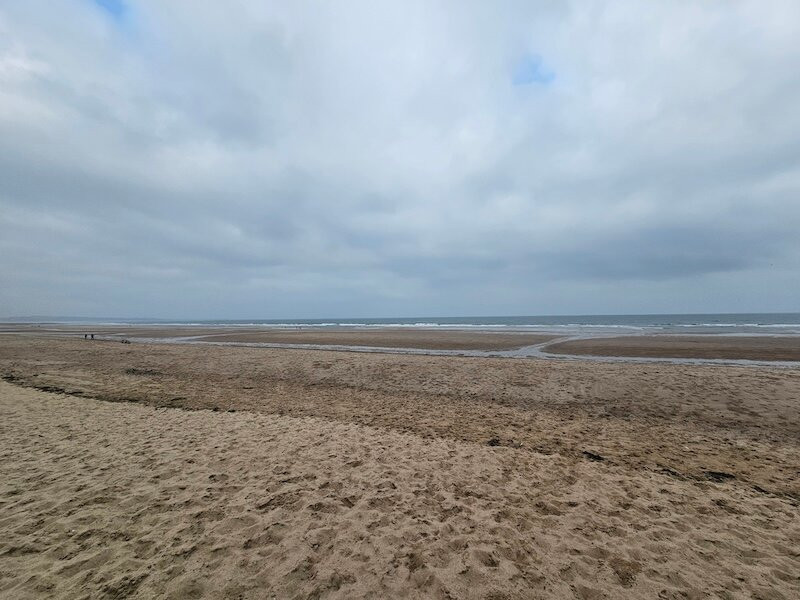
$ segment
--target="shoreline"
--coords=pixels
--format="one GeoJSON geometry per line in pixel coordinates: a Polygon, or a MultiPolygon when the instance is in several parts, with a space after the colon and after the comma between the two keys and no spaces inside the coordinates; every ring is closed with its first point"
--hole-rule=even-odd
{"type": "Polygon", "coordinates": [[[445,329],[418,327],[388,328],[302,328],[294,329],[267,327],[251,328],[126,326],[122,328],[105,326],[92,329],[78,326],[9,325],[0,327],[0,336],[23,336],[79,339],[87,332],[93,332],[98,340],[115,341],[125,340],[137,343],[240,347],[368,353],[421,354],[471,357],[644,363],[660,363],[756,366],[800,367],[800,335],[788,334],[716,333],[691,335],[670,333],[615,333],[586,331],[578,335],[555,331],[513,331],[445,329]]]}

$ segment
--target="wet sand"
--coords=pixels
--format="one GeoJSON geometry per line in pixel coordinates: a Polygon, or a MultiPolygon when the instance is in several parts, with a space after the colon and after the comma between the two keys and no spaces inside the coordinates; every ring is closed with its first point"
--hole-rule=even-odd
{"type": "Polygon", "coordinates": [[[675,358],[716,359],[772,361],[800,361],[800,336],[689,336],[656,335],[652,336],[628,336],[601,338],[591,338],[552,343],[546,346],[546,352],[556,354],[584,355],[618,357],[675,358]]]}
{"type": "Polygon", "coordinates": [[[626,364],[341,353],[301,350],[134,344],[3,335],[0,344],[0,502],[0,597],[160,597],[267,598],[273,597],[410,598],[795,598],[800,592],[800,372],[786,369],[626,364]]]}
{"type": "Polygon", "coordinates": [[[542,343],[555,339],[557,335],[518,333],[412,330],[380,330],[300,331],[273,330],[266,332],[227,332],[198,337],[196,341],[262,343],[302,344],[398,348],[413,348],[439,350],[509,350],[542,343]]]}
{"type": "Polygon", "coordinates": [[[106,325],[102,326],[3,324],[0,328],[0,336],[18,334],[31,336],[82,339],[85,333],[94,333],[99,340],[133,340],[139,342],[177,342],[189,344],[318,346],[340,350],[377,348],[457,353],[505,352],[519,350],[523,357],[530,347],[538,346],[530,355],[542,358],[561,355],[596,357],[651,359],[730,360],[789,362],[800,362],[800,336],[674,335],[669,334],[589,337],[578,339],[564,338],[564,333],[484,330],[451,330],[416,328],[312,328],[245,327],[106,325]]]}
{"type": "Polygon", "coordinates": [[[141,326],[89,326],[83,327],[71,325],[59,326],[8,325],[0,327],[0,333],[22,333],[60,337],[82,337],[85,332],[95,333],[99,337],[118,339],[151,339],[190,338],[196,342],[297,344],[428,349],[433,350],[509,350],[542,343],[556,339],[559,335],[542,333],[482,331],[384,328],[359,329],[355,328],[336,328],[330,329],[312,328],[304,329],[272,328],[168,326],[161,327],[141,326]]]}

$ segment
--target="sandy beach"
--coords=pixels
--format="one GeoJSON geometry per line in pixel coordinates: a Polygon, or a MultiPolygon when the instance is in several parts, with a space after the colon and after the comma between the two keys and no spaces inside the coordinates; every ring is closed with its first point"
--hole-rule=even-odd
{"type": "Polygon", "coordinates": [[[0,346],[0,597],[419,598],[795,598],[800,592],[800,372],[793,369],[495,359],[135,343],[5,335],[0,346]]]}
{"type": "Polygon", "coordinates": [[[800,41],[800,0],[720,2],[325,2],[76,0],[65,2],[0,2],[0,600],[800,600],[800,41]]]}

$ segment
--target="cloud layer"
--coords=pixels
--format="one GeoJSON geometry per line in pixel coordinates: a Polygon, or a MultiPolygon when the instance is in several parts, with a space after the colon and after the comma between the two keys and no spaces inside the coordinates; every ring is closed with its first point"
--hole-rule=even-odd
{"type": "Polygon", "coordinates": [[[686,2],[322,3],[103,1],[38,2],[10,0],[0,10],[0,313],[219,318],[800,310],[800,5],[796,2],[686,2]]]}

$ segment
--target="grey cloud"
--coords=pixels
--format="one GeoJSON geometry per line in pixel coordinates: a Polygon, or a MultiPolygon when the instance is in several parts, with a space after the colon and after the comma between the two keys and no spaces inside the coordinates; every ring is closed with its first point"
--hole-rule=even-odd
{"type": "Polygon", "coordinates": [[[55,312],[130,316],[241,317],[669,311],[665,298],[684,298],[686,311],[794,310],[800,303],[800,118],[800,45],[800,9],[796,3],[743,1],[714,6],[680,2],[645,7],[638,2],[510,2],[490,8],[482,3],[324,6],[304,2],[275,7],[253,2],[174,4],[145,0],[128,2],[123,21],[112,18],[92,3],[7,2],[0,14],[0,315],[55,312]],[[536,85],[513,85],[519,67],[534,56],[548,72],[536,85]]]}

